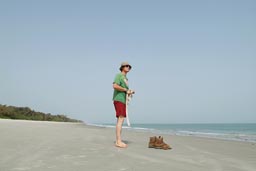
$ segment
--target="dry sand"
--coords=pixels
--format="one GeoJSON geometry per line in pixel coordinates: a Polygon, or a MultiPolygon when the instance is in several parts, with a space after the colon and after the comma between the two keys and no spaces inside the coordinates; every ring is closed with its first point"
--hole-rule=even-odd
{"type": "Polygon", "coordinates": [[[194,137],[172,136],[164,135],[164,140],[174,148],[167,151],[147,148],[149,137],[153,135],[152,133],[147,133],[123,130],[123,138],[130,146],[126,149],[121,149],[114,147],[115,134],[115,130],[111,128],[102,128],[89,126],[79,123],[63,123],[51,122],[11,120],[0,119],[0,171],[97,171],[171,171],[256,171],[256,143],[229,141],[194,137]]]}

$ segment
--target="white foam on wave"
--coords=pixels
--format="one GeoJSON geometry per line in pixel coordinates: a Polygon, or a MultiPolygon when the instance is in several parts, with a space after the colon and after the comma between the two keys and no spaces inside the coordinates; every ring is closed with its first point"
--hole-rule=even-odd
{"type": "Polygon", "coordinates": [[[151,128],[147,128],[137,127],[132,127],[130,128],[136,130],[149,131],[154,131],[156,129],[151,128]]]}
{"type": "MultiPolygon", "coordinates": [[[[134,127],[124,126],[122,128],[124,129],[135,130],[148,131],[152,131],[156,129],[151,128],[136,127],[134,127]]],[[[115,128],[116,126],[115,125],[101,124],[85,124],[89,126],[94,126],[104,128],[115,128]]]]}
{"type": "Polygon", "coordinates": [[[98,127],[105,128],[114,128],[116,127],[112,125],[98,124],[89,124],[91,123],[85,125],[98,127]]]}
{"type": "Polygon", "coordinates": [[[235,133],[224,133],[206,132],[188,131],[177,131],[177,134],[175,135],[189,136],[204,137],[208,138],[212,138],[228,140],[241,141],[252,142],[256,142],[256,135],[251,135],[235,133]]]}

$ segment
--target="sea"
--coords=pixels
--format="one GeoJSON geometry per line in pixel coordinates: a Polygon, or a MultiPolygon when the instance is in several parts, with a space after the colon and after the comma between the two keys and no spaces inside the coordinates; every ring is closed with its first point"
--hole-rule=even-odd
{"type": "MultiPolygon", "coordinates": [[[[186,136],[204,137],[209,138],[222,139],[227,140],[238,141],[251,142],[256,143],[256,123],[215,123],[211,124],[133,124],[129,127],[124,125],[123,127],[124,129],[133,130],[141,132],[149,132],[157,134],[175,135],[186,136]]],[[[101,127],[106,127],[115,128],[115,124],[93,124],[93,125],[101,127]]]]}

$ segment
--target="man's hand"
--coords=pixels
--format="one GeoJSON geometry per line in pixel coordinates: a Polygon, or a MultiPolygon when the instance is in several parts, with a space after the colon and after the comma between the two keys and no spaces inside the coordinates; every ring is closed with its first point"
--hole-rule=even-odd
{"type": "Polygon", "coordinates": [[[135,94],[135,91],[133,90],[127,90],[127,93],[128,95],[135,94]]]}

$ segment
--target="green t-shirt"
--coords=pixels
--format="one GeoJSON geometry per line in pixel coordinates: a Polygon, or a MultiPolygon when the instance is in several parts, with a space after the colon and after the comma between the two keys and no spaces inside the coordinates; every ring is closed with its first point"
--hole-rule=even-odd
{"type": "MultiPolygon", "coordinates": [[[[117,74],[114,80],[113,85],[114,83],[124,88],[129,89],[128,84],[128,80],[126,76],[121,73],[117,74]]],[[[114,101],[119,101],[125,104],[126,102],[126,92],[120,91],[114,89],[113,98],[114,101]]]]}

